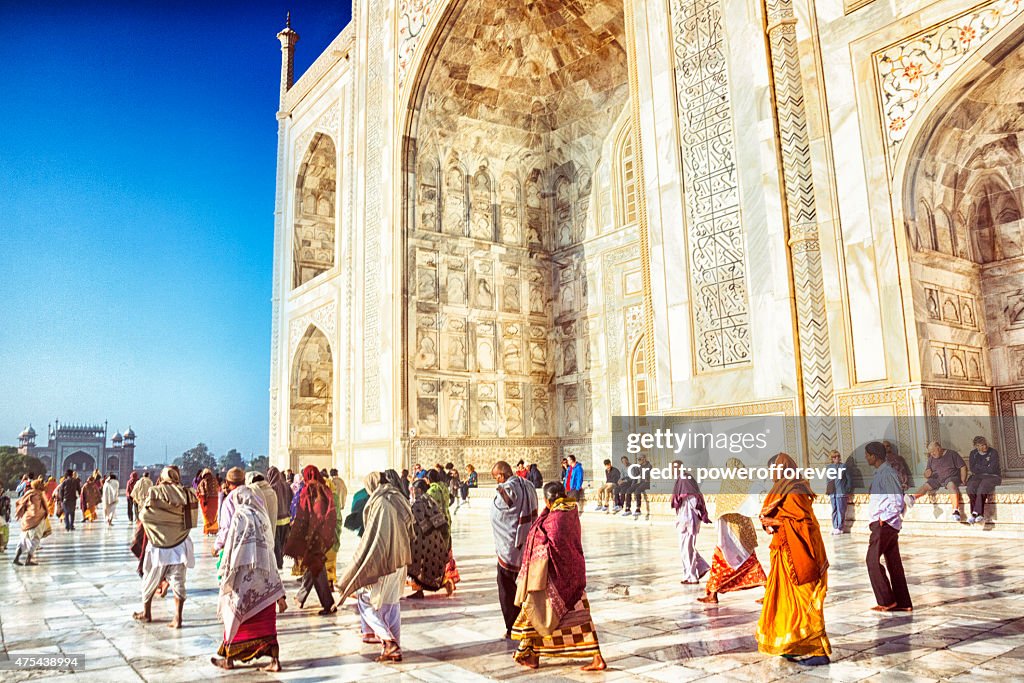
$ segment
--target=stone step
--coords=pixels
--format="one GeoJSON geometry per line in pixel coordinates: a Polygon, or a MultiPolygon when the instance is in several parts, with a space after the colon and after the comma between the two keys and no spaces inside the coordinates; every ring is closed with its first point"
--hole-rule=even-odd
{"type": "MultiPolygon", "coordinates": [[[[920,498],[904,519],[902,535],[928,535],[944,537],[953,537],[1005,539],[1024,539],[1024,485],[1018,481],[1011,481],[992,496],[986,506],[987,522],[972,525],[965,523],[970,510],[966,494],[962,493],[962,523],[954,522],[952,516],[952,495],[948,493],[934,493],[920,498]]],[[[868,533],[867,522],[869,495],[865,493],[853,494],[852,504],[848,506],[845,527],[851,533],[868,533]]],[[[671,524],[673,519],[669,494],[649,494],[650,518],[645,515],[640,518],[644,521],[671,524]]],[[[813,507],[825,534],[831,528],[831,504],[826,496],[819,494],[813,507]]],[[[488,504],[494,495],[492,487],[471,490],[470,495],[474,503],[479,500],[488,504]]],[[[596,500],[596,490],[587,489],[585,513],[592,515],[591,510],[596,500]]],[[[707,494],[706,499],[710,514],[714,514],[714,494],[707,494]]]]}

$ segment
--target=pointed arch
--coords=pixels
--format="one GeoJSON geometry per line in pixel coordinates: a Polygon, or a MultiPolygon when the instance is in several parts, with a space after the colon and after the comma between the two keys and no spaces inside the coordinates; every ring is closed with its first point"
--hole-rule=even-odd
{"type": "Polygon", "coordinates": [[[331,463],[332,458],[334,373],[333,354],[329,340],[320,328],[311,323],[297,346],[292,362],[290,380],[290,417],[289,448],[293,467],[314,461],[319,465],[331,463]]]}
{"type": "Polygon", "coordinates": [[[296,179],[293,242],[293,287],[299,287],[333,268],[335,261],[336,207],[337,187],[337,154],[334,141],[328,134],[318,132],[313,137],[305,154],[296,179]]]}

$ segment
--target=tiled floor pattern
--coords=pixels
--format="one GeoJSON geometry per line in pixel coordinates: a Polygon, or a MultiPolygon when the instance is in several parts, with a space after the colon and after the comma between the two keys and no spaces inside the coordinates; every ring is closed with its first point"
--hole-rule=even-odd
{"type": "MultiPolygon", "coordinates": [[[[671,524],[638,522],[588,512],[583,519],[590,597],[609,671],[599,674],[578,672],[579,662],[560,664],[545,660],[537,673],[513,665],[495,597],[493,548],[486,513],[478,499],[456,516],[455,551],[463,580],[452,599],[434,595],[421,602],[403,602],[403,663],[385,666],[372,661],[377,651],[360,643],[357,618],[351,605],[329,619],[293,607],[278,619],[284,672],[272,676],[247,669],[225,675],[236,680],[435,681],[449,683],[492,680],[599,681],[822,681],[1002,681],[1024,680],[1024,555],[1018,543],[946,538],[906,537],[902,546],[917,610],[912,615],[880,616],[867,610],[874,603],[863,566],[867,535],[825,536],[831,563],[826,617],[834,652],[832,666],[810,669],[757,653],[753,635],[761,589],[723,596],[719,607],[708,609],[695,601],[703,589],[679,585],[677,540],[671,524]]],[[[146,626],[132,622],[131,612],[139,607],[139,580],[127,546],[131,529],[124,518],[113,527],[89,526],[68,534],[59,529],[43,543],[39,567],[15,567],[9,562],[20,532],[12,530],[11,545],[0,563],[0,633],[6,653],[85,653],[87,670],[73,674],[0,671],[0,680],[71,678],[98,681],[200,681],[221,675],[208,661],[220,642],[211,541],[194,534],[198,566],[190,572],[184,630],[165,629],[173,603],[170,599],[154,606],[155,623],[146,626]]],[[[710,558],[716,533],[706,526],[697,546],[710,558]]],[[[341,558],[350,556],[355,538],[346,532],[341,558]]],[[[767,536],[763,536],[758,556],[767,564],[767,536]]],[[[286,570],[286,585],[291,595],[297,586],[286,570]]]]}

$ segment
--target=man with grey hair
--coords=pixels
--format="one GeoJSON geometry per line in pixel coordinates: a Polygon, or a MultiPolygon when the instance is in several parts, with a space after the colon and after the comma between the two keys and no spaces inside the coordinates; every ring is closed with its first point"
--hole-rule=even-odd
{"type": "Polygon", "coordinates": [[[960,511],[961,499],[959,488],[967,478],[967,466],[959,453],[950,449],[944,449],[939,441],[933,441],[928,444],[928,456],[927,467],[924,473],[927,482],[914,494],[905,496],[908,507],[913,505],[916,500],[927,493],[945,488],[953,494],[954,500],[952,519],[957,523],[961,522],[961,515],[960,511]]]}
{"type": "Polygon", "coordinates": [[[510,465],[504,461],[498,461],[492,469],[491,473],[498,485],[491,510],[491,521],[497,557],[497,574],[498,596],[506,627],[505,639],[511,638],[511,631],[519,611],[515,604],[517,588],[516,582],[522,562],[523,549],[531,526],[538,514],[538,503],[536,491],[531,484],[524,479],[515,475],[510,465]]]}

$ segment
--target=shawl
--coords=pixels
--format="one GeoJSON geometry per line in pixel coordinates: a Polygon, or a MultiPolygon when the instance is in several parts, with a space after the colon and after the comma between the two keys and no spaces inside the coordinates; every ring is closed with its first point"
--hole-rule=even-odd
{"type": "Polygon", "coordinates": [[[139,482],[140,476],[137,471],[133,470],[130,475],[126,483],[126,496],[131,497],[131,495],[135,485],[139,482]]]}
{"type": "Polygon", "coordinates": [[[54,478],[50,476],[45,485],[44,490],[44,494],[47,501],[51,501],[53,498],[53,494],[58,485],[54,478]]]}
{"type": "Polygon", "coordinates": [[[140,508],[145,505],[146,499],[151,489],[154,485],[152,481],[149,477],[140,477],[136,483],[130,495],[131,498],[140,508]]]}
{"type": "Polygon", "coordinates": [[[35,528],[48,518],[49,513],[43,492],[39,488],[32,486],[18,500],[16,504],[16,518],[20,519],[22,532],[26,532],[35,528]]]}
{"type": "Polygon", "coordinates": [[[263,509],[263,502],[260,494],[247,487],[239,487],[232,492],[236,506],[229,527],[220,564],[221,578],[217,615],[223,620],[225,628],[224,643],[232,642],[241,624],[285,596],[284,588],[277,570],[274,548],[273,526],[263,509]]]}
{"type": "Polygon", "coordinates": [[[434,591],[439,590],[444,584],[445,572],[450,544],[450,531],[443,514],[432,497],[420,494],[411,505],[414,518],[414,534],[411,540],[412,558],[409,574],[423,589],[434,591]]]}
{"type": "Polygon", "coordinates": [[[94,507],[102,500],[102,484],[99,479],[94,478],[90,478],[83,487],[82,502],[82,510],[89,508],[94,507]]]}
{"type": "Polygon", "coordinates": [[[284,548],[284,554],[302,561],[302,566],[307,569],[315,576],[325,567],[326,553],[333,546],[337,512],[334,508],[334,498],[318,469],[312,465],[307,465],[302,472],[304,483],[297,502],[293,501],[296,511],[284,548]]]}
{"type": "Polygon", "coordinates": [[[557,629],[562,619],[582,599],[586,586],[586,566],[582,546],[578,504],[573,498],[563,497],[544,510],[530,528],[517,581],[516,605],[521,605],[531,625],[542,635],[549,635],[557,629]]]}
{"type": "Polygon", "coordinates": [[[333,500],[335,512],[334,541],[330,550],[336,553],[340,547],[340,539],[342,531],[344,527],[345,517],[344,509],[342,501],[342,495],[334,481],[333,478],[329,478],[324,481],[331,492],[333,500]]]}
{"type": "Polygon", "coordinates": [[[276,494],[271,486],[266,480],[252,481],[249,475],[254,473],[248,473],[246,477],[247,482],[246,487],[259,494],[263,504],[263,508],[272,526],[276,526],[278,515],[278,503],[276,494]]]}
{"type": "Polygon", "coordinates": [[[290,513],[293,494],[290,486],[285,481],[283,476],[278,468],[272,466],[267,469],[267,481],[273,489],[277,497],[277,513],[278,519],[290,518],[290,513]]]}
{"type": "Polygon", "coordinates": [[[369,498],[368,491],[364,488],[356,492],[353,497],[350,514],[345,518],[344,527],[357,533],[360,538],[364,534],[363,516],[366,503],[369,498]]]}
{"type": "MultiPolygon", "coordinates": [[[[412,563],[411,538],[413,531],[413,514],[409,501],[398,488],[379,479],[379,473],[372,473],[365,478],[366,489],[370,494],[364,510],[364,523],[365,531],[358,547],[343,575],[339,575],[337,584],[339,595],[349,596],[357,589],[372,585],[379,580],[412,563]]],[[[384,591],[371,591],[371,606],[378,610],[383,607],[384,591]]]]}
{"type": "Polygon", "coordinates": [[[339,476],[332,476],[327,482],[338,495],[338,502],[339,512],[343,512],[344,507],[348,497],[348,490],[346,482],[339,476]]]}
{"type": "MultiPolygon", "coordinates": [[[[792,571],[790,577],[797,586],[816,581],[825,576],[829,565],[818,522],[812,507],[815,495],[805,479],[785,479],[780,472],[762,507],[761,516],[775,518],[781,523],[774,532],[770,548],[787,552],[791,559],[792,571]]],[[[788,454],[780,453],[773,461],[784,468],[796,468],[796,463],[788,454]]]]}
{"type": "Polygon", "coordinates": [[[446,523],[450,528],[451,525],[450,500],[448,488],[443,484],[439,482],[435,482],[430,484],[426,495],[431,497],[436,503],[438,507],[445,517],[446,523]]]}
{"type": "Polygon", "coordinates": [[[196,492],[200,498],[208,498],[218,496],[220,491],[220,487],[215,476],[209,469],[204,471],[196,488],[196,492]]]}
{"type": "Polygon", "coordinates": [[[138,518],[144,528],[149,544],[159,548],[172,548],[183,542],[195,526],[198,519],[198,501],[195,492],[180,485],[180,476],[173,470],[165,468],[161,475],[159,483],[152,486],[139,513],[138,518]]]}
{"type": "Polygon", "coordinates": [[[506,503],[500,492],[496,493],[491,512],[491,521],[499,563],[509,569],[518,570],[521,565],[522,550],[527,539],[533,522],[537,519],[538,505],[536,490],[522,478],[513,476],[497,487],[506,493],[511,500],[511,505],[506,503]]]}
{"type": "Polygon", "coordinates": [[[678,511],[684,504],[686,497],[693,496],[696,500],[696,511],[701,522],[706,523],[710,523],[705,499],[696,482],[689,474],[684,474],[676,481],[671,502],[672,509],[678,511]]]}
{"type": "Polygon", "coordinates": [[[303,474],[296,473],[293,477],[290,487],[294,495],[298,495],[303,485],[303,474]]]}
{"type": "Polygon", "coordinates": [[[114,479],[110,479],[103,485],[102,492],[102,501],[105,507],[113,505],[117,503],[119,495],[119,483],[114,479]]]}
{"type": "Polygon", "coordinates": [[[388,469],[383,474],[383,481],[395,487],[400,491],[408,498],[410,494],[408,482],[394,469],[388,469]]]}
{"type": "MultiPolygon", "coordinates": [[[[218,511],[218,530],[214,546],[217,549],[222,549],[227,541],[227,536],[230,529],[232,518],[236,511],[239,491],[248,487],[242,486],[236,486],[224,496],[218,511]]],[[[262,510],[264,514],[268,514],[266,507],[261,496],[257,495],[256,499],[252,504],[262,510]]]]}

